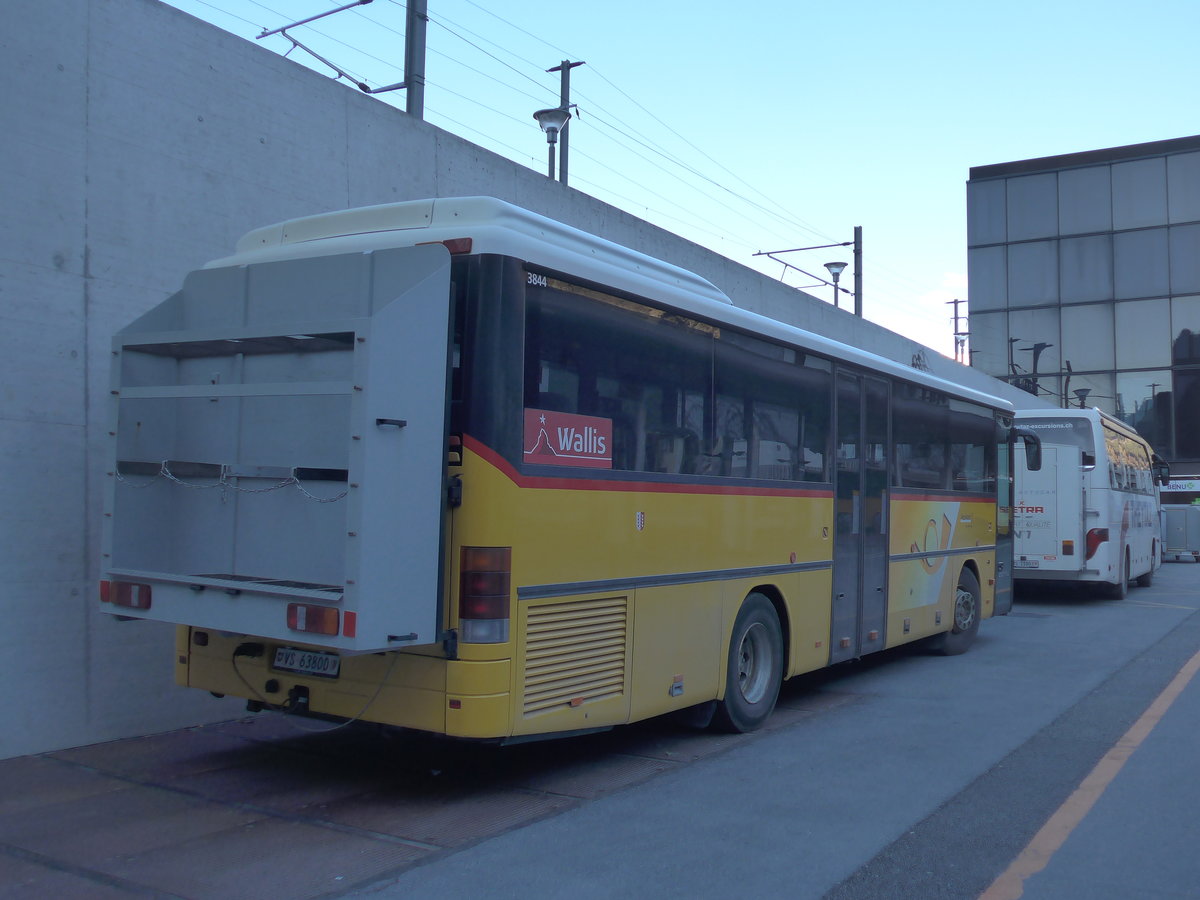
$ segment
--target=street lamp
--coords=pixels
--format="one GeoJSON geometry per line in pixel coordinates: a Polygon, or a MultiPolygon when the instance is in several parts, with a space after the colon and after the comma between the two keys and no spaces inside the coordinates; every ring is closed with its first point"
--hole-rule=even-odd
{"type": "Polygon", "coordinates": [[[835,309],[840,307],[838,295],[838,284],[841,274],[848,264],[845,262],[828,262],[824,264],[833,279],[835,309]]]}
{"type": "Polygon", "coordinates": [[[1087,396],[1091,393],[1091,389],[1087,388],[1080,388],[1073,391],[1076,396],[1079,404],[1079,408],[1085,408],[1087,396]]]}
{"type": "Polygon", "coordinates": [[[566,126],[571,116],[569,109],[564,107],[537,110],[533,116],[547,137],[548,147],[548,176],[552,181],[555,177],[555,147],[559,134],[566,126]]]}

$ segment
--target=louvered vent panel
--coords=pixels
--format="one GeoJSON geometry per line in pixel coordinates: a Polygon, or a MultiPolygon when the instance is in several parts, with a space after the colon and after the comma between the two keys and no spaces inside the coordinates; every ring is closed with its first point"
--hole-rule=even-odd
{"type": "Polygon", "coordinates": [[[526,647],[524,681],[524,714],[532,715],[589,701],[621,695],[625,689],[627,626],[627,597],[532,606],[528,609],[526,623],[526,647]]]}

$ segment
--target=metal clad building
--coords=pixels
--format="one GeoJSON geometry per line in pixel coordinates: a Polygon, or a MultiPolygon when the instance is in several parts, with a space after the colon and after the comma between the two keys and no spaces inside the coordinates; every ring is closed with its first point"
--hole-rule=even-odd
{"type": "Polygon", "coordinates": [[[1177,139],[971,168],[967,187],[971,342],[974,366],[1022,386],[1059,405],[1095,405],[1134,425],[1179,472],[1200,469],[1200,135],[1177,139]]]}

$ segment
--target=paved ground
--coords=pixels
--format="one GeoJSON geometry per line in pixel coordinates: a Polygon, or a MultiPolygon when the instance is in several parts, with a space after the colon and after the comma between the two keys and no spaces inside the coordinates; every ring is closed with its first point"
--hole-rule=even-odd
{"type": "MultiPolygon", "coordinates": [[[[264,715],[228,723],[0,762],[0,897],[71,897],[308,898],[345,893],[431,857],[450,852],[725,751],[755,737],[695,733],[658,721],[587,738],[498,749],[401,736],[365,725],[334,729],[321,723],[264,715]]],[[[770,724],[770,732],[847,701],[849,697],[792,685],[770,724]]]]}
{"type": "MultiPolygon", "coordinates": [[[[1200,565],[1165,566],[1154,584],[1119,603],[1056,593],[1025,595],[1012,616],[986,623],[972,652],[949,660],[905,649],[789,682],[768,730],[752,736],[701,735],[655,721],[588,738],[495,749],[398,736],[367,727],[340,728],[270,716],[0,762],[0,898],[305,898],[367,895],[382,897],[700,897],[733,895],[862,898],[979,897],[1200,648],[1200,565]]],[[[1200,875],[1195,809],[1200,797],[1193,759],[1200,731],[1199,680],[1186,686],[1044,869],[1024,882],[1025,897],[1195,897],[1200,875]]]]}

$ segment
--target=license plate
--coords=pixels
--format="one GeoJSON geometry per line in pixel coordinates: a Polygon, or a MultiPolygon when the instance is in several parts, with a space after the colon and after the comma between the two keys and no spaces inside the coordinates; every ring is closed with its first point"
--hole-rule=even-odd
{"type": "Polygon", "coordinates": [[[1013,565],[1017,568],[1038,568],[1039,564],[1039,560],[1027,560],[1024,559],[1020,560],[1015,560],[1013,565]]]}
{"type": "Polygon", "coordinates": [[[275,652],[273,668],[284,671],[329,678],[337,678],[340,671],[340,657],[336,653],[285,647],[278,647],[275,652]]]}

